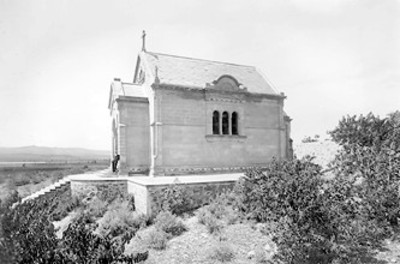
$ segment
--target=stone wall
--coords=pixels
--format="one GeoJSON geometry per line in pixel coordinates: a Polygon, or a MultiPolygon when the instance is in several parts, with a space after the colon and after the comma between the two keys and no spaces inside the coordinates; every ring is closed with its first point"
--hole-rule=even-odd
{"type": "MultiPolygon", "coordinates": [[[[136,183],[132,181],[128,181],[128,193],[133,194],[135,199],[135,205],[136,209],[139,213],[143,213],[148,215],[157,214],[161,210],[160,203],[160,194],[166,192],[167,189],[172,187],[172,184],[160,185],[143,185],[136,183]]],[[[235,185],[235,181],[231,181],[227,182],[199,183],[189,183],[181,184],[177,183],[176,185],[180,186],[184,186],[189,192],[192,196],[190,198],[193,203],[193,207],[199,207],[210,202],[214,198],[219,194],[232,189],[235,185]]]]}
{"type": "Polygon", "coordinates": [[[120,129],[120,140],[121,148],[120,146],[121,162],[121,168],[123,172],[136,171],[148,171],[150,166],[150,132],[149,109],[149,103],[145,100],[126,100],[118,100],[120,129]]]}
{"type": "Polygon", "coordinates": [[[248,95],[227,96],[215,95],[207,95],[202,91],[158,89],[156,95],[158,102],[156,116],[159,125],[155,134],[157,138],[158,145],[155,157],[155,174],[164,175],[185,174],[188,169],[200,170],[227,171],[231,168],[252,167],[266,166],[273,157],[284,158],[286,153],[283,135],[285,129],[281,115],[283,106],[279,100],[268,98],[254,98],[248,95]],[[212,114],[215,109],[221,113],[226,110],[230,113],[237,112],[239,116],[239,135],[212,135],[212,114]]]}
{"type": "Polygon", "coordinates": [[[90,195],[94,195],[94,194],[103,199],[107,199],[119,197],[117,196],[121,195],[125,195],[128,193],[127,188],[127,183],[126,179],[120,179],[110,180],[71,180],[71,192],[72,196],[76,196],[80,198],[84,198],[90,195]]]}
{"type": "Polygon", "coordinates": [[[71,181],[70,183],[72,196],[76,196],[82,199],[88,197],[92,197],[95,195],[104,200],[111,200],[121,195],[132,194],[134,197],[136,210],[140,213],[150,215],[159,212],[160,208],[160,195],[173,186],[184,186],[190,195],[189,199],[192,201],[194,207],[199,207],[207,203],[217,195],[233,188],[238,178],[234,176],[222,180],[217,180],[211,176],[205,176],[210,178],[199,180],[199,177],[182,177],[178,178],[170,177],[160,177],[156,178],[142,177],[135,177],[92,179],[83,179],[71,176],[71,181]],[[159,179],[166,179],[161,185],[159,179]]]}
{"type": "Polygon", "coordinates": [[[149,201],[149,193],[146,186],[141,185],[135,183],[131,181],[127,181],[127,189],[129,194],[133,194],[134,195],[135,205],[136,211],[137,211],[144,214],[148,214],[150,213],[150,209],[148,209],[149,201]]]}
{"type": "MultiPolygon", "coordinates": [[[[213,183],[191,184],[183,184],[178,186],[184,186],[192,196],[188,199],[191,199],[192,205],[195,208],[208,204],[216,197],[220,194],[233,189],[235,183],[231,182],[220,183],[213,183]]],[[[149,203],[148,207],[150,211],[147,213],[155,215],[162,210],[159,197],[160,193],[166,192],[167,188],[171,188],[171,186],[152,186],[148,187],[149,197],[149,203]]]]}

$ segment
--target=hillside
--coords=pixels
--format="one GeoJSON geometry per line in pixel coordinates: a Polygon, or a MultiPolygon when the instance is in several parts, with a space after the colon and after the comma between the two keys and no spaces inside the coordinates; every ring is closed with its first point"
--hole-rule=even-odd
{"type": "Polygon", "coordinates": [[[101,150],[95,150],[80,148],[63,148],[53,147],[31,146],[25,146],[23,147],[18,147],[12,148],[0,147],[0,162],[7,162],[30,161],[61,161],[84,160],[94,160],[109,159],[110,156],[109,151],[101,150]]]}

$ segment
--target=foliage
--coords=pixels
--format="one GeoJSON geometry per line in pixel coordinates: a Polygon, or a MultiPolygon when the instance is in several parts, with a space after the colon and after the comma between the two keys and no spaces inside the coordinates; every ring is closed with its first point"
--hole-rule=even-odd
{"type": "Polygon", "coordinates": [[[57,239],[53,225],[50,221],[51,217],[47,216],[52,212],[51,207],[54,207],[52,201],[48,201],[53,197],[43,197],[13,206],[19,195],[15,194],[1,204],[0,211],[0,235],[0,263],[53,263],[57,264],[66,263],[117,263],[124,261],[131,264],[138,257],[131,255],[123,255],[125,241],[123,236],[118,237],[106,236],[102,236],[93,232],[96,228],[98,224],[94,223],[92,217],[83,213],[77,216],[64,233],[62,239],[57,239]]]}
{"type": "Polygon", "coordinates": [[[252,170],[248,172],[245,177],[241,179],[235,189],[238,200],[236,205],[248,218],[261,222],[268,222],[274,242],[280,247],[276,259],[288,263],[330,263],[336,259],[348,263],[357,258],[357,251],[374,245],[387,234],[386,229],[379,226],[377,221],[368,216],[369,211],[368,203],[355,196],[356,189],[351,181],[343,177],[336,177],[325,189],[321,177],[321,167],[306,159],[280,162],[273,161],[265,171],[252,170]]]}
{"type": "Polygon", "coordinates": [[[71,197],[71,190],[68,185],[63,187],[61,189],[50,193],[38,198],[35,202],[47,204],[43,206],[43,210],[47,213],[52,221],[59,221],[67,216],[69,213],[80,205],[80,200],[75,197],[71,197]]]}
{"type": "Polygon", "coordinates": [[[153,226],[144,231],[141,235],[141,240],[142,238],[143,242],[147,247],[152,248],[158,250],[162,250],[166,248],[168,240],[168,234],[163,231],[153,226]]]}
{"type": "Polygon", "coordinates": [[[112,240],[107,237],[104,238],[94,233],[97,224],[92,223],[90,218],[86,215],[81,215],[77,220],[72,223],[64,233],[62,241],[60,243],[58,254],[58,258],[62,263],[63,259],[73,263],[111,263],[121,255],[122,255],[124,248],[122,243],[117,240],[112,240]]]}
{"type": "Polygon", "coordinates": [[[129,202],[127,201],[115,200],[108,208],[108,210],[105,214],[100,220],[97,230],[98,233],[105,237],[109,236],[113,238],[118,237],[124,241],[129,241],[135,234],[140,228],[146,226],[147,221],[146,217],[135,212],[131,210],[129,202]]]}
{"type": "Polygon", "coordinates": [[[181,220],[170,212],[168,211],[163,211],[159,213],[155,219],[154,223],[155,227],[161,230],[170,235],[174,236],[178,236],[180,235],[188,229],[186,227],[181,220]]]}
{"type": "Polygon", "coordinates": [[[218,219],[217,218],[217,217],[208,210],[207,205],[206,207],[200,208],[197,213],[197,216],[199,223],[204,224],[210,234],[221,233],[222,230],[224,226],[222,221],[218,219]]]}
{"type": "MultiPolygon", "coordinates": [[[[110,204],[111,203],[114,201],[121,200],[125,200],[125,198],[128,198],[124,191],[123,191],[119,188],[117,186],[113,186],[113,188],[106,188],[101,191],[97,193],[98,198],[101,200],[106,202],[110,204]]],[[[128,197],[131,198],[131,196],[128,197]]]]}
{"type": "Polygon", "coordinates": [[[2,204],[0,213],[1,227],[0,259],[2,263],[52,263],[54,262],[57,239],[55,235],[53,226],[45,214],[41,213],[41,205],[29,201],[23,204],[19,204],[14,208],[11,207],[17,199],[15,195],[2,204]]]}
{"type": "Polygon", "coordinates": [[[95,217],[102,217],[107,210],[107,202],[101,200],[95,196],[95,197],[90,200],[85,209],[85,213],[89,215],[91,215],[95,217]]]}
{"type": "Polygon", "coordinates": [[[197,211],[197,216],[199,223],[204,224],[207,228],[208,232],[211,234],[217,233],[220,234],[224,226],[224,222],[229,225],[237,222],[240,217],[238,212],[232,208],[232,204],[234,201],[234,197],[229,193],[223,193],[212,200],[209,205],[204,206],[197,211]]]}
{"type": "Polygon", "coordinates": [[[315,135],[314,138],[312,138],[309,136],[302,139],[302,143],[309,143],[318,142],[318,141],[320,137],[319,135],[315,135]]]}
{"type": "Polygon", "coordinates": [[[234,259],[235,257],[234,251],[233,250],[231,246],[225,242],[218,242],[210,251],[208,257],[209,258],[213,260],[217,260],[221,262],[228,262],[234,259]]]}
{"type": "Polygon", "coordinates": [[[176,184],[172,184],[167,187],[156,192],[152,194],[154,201],[153,200],[154,205],[153,212],[157,213],[158,212],[163,210],[168,211],[176,215],[181,215],[184,213],[192,211],[200,206],[195,200],[195,196],[193,190],[189,187],[184,185],[176,184]]]}
{"type": "Polygon", "coordinates": [[[389,117],[381,119],[381,118],[370,113],[365,116],[362,115],[358,116],[347,116],[342,118],[336,128],[329,133],[334,141],[335,142],[346,148],[351,148],[351,146],[356,145],[364,147],[372,147],[378,151],[385,147],[389,147],[392,149],[398,149],[400,145],[399,130],[400,123],[399,120],[400,113],[398,110],[397,112],[390,114],[389,117]]]}
{"type": "Polygon", "coordinates": [[[312,214],[314,207],[308,203],[316,199],[320,191],[322,185],[322,181],[319,176],[320,175],[321,167],[312,163],[308,160],[302,161],[294,160],[296,161],[287,161],[281,162],[273,161],[265,171],[257,170],[249,170],[244,177],[240,179],[234,190],[239,199],[235,206],[241,211],[245,213],[248,218],[256,220],[260,222],[273,221],[277,221],[286,216],[295,217],[295,221],[304,218],[297,212],[301,211],[305,214],[312,214]]]}
{"type": "Polygon", "coordinates": [[[399,191],[400,177],[399,173],[400,169],[400,112],[397,111],[382,119],[370,113],[366,116],[357,116],[343,118],[335,129],[329,133],[335,141],[342,146],[342,150],[331,165],[336,175],[357,181],[357,195],[368,204],[368,212],[371,219],[375,219],[384,225],[388,223],[392,226],[398,226],[398,217],[400,217],[400,198],[399,191]]]}
{"type": "Polygon", "coordinates": [[[400,113],[397,112],[384,119],[372,115],[344,118],[336,129],[330,132],[333,139],[343,147],[330,166],[335,176],[330,182],[323,183],[321,168],[309,159],[279,162],[274,161],[264,170],[251,170],[239,182],[235,188],[237,199],[235,205],[247,218],[262,222],[267,222],[274,239],[280,249],[275,259],[288,263],[348,263],[357,262],[362,255],[379,245],[384,238],[391,234],[397,226],[400,209],[399,185],[400,157],[400,113]]]}

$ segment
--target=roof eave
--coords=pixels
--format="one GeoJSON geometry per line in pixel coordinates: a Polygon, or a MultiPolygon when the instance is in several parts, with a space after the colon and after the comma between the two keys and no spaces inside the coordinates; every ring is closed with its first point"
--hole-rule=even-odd
{"type": "Polygon", "coordinates": [[[159,83],[154,83],[150,86],[154,89],[166,89],[185,90],[206,91],[229,94],[228,93],[240,94],[244,94],[248,96],[261,97],[267,98],[270,99],[274,99],[283,101],[287,97],[283,94],[276,94],[258,93],[254,93],[246,91],[227,91],[203,87],[196,86],[182,85],[177,84],[159,83]]]}

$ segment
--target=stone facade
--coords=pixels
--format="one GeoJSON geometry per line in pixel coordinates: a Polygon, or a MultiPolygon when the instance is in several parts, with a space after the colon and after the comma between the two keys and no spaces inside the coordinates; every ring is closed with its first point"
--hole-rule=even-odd
{"type": "MultiPolygon", "coordinates": [[[[200,183],[184,184],[180,185],[185,187],[192,196],[190,198],[192,202],[192,207],[200,207],[211,202],[215,198],[219,195],[233,189],[235,182],[219,182],[217,183],[200,183]]],[[[172,185],[164,185],[162,186],[152,186],[147,189],[149,195],[148,199],[147,212],[148,215],[155,215],[163,209],[159,206],[158,197],[158,193],[162,193],[166,191],[172,185]]]]}
{"type": "Polygon", "coordinates": [[[201,206],[208,203],[213,198],[222,193],[233,188],[240,175],[236,174],[220,176],[218,175],[191,177],[184,176],[178,177],[163,177],[163,181],[158,181],[157,178],[145,177],[120,177],[110,178],[82,175],[74,175],[70,176],[71,184],[71,195],[77,197],[82,200],[96,196],[104,200],[111,200],[119,196],[128,194],[133,195],[137,212],[148,215],[153,215],[158,213],[161,209],[158,205],[159,193],[164,191],[172,185],[176,185],[183,186],[188,189],[193,196],[191,197],[194,206],[201,206]]]}
{"type": "Polygon", "coordinates": [[[111,200],[117,197],[122,194],[123,195],[127,194],[127,183],[125,179],[111,179],[83,180],[75,179],[71,176],[71,192],[72,196],[76,196],[82,199],[89,196],[97,196],[105,200],[109,199],[111,200]]]}
{"type": "Polygon", "coordinates": [[[109,105],[112,122],[113,148],[112,155],[121,155],[120,168],[121,172],[156,175],[177,175],[181,174],[240,171],[246,168],[266,166],[272,158],[283,159],[291,158],[290,133],[290,118],[283,112],[285,95],[276,93],[254,67],[238,65],[144,52],[139,55],[133,83],[125,83],[116,78],[111,86],[109,105]]]}

